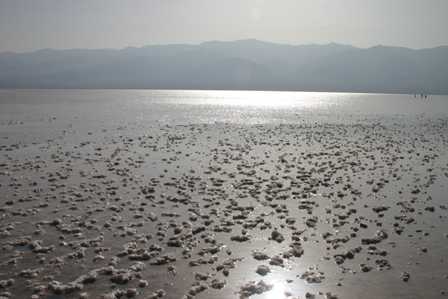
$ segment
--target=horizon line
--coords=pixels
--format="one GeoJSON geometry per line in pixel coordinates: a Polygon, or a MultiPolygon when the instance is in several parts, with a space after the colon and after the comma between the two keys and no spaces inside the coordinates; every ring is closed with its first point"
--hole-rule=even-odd
{"type": "Polygon", "coordinates": [[[122,88],[91,88],[87,87],[81,88],[65,88],[61,87],[51,88],[6,88],[0,87],[0,91],[37,91],[41,90],[52,91],[71,90],[76,91],[144,91],[175,91],[208,92],[206,91],[215,92],[271,92],[294,93],[318,93],[337,94],[364,95],[368,94],[373,95],[411,95],[409,96],[424,94],[431,96],[448,96],[448,94],[442,93],[414,93],[392,92],[376,92],[362,91],[322,90],[321,91],[315,90],[291,90],[277,89],[279,90],[271,89],[218,89],[176,88],[122,88]]]}
{"type": "Polygon", "coordinates": [[[333,45],[350,47],[361,50],[366,50],[380,47],[389,48],[396,48],[416,51],[448,47],[448,45],[440,45],[431,47],[415,48],[403,46],[391,45],[378,44],[367,47],[362,47],[344,43],[335,42],[333,41],[325,43],[318,43],[290,44],[286,43],[269,41],[252,38],[245,38],[247,39],[225,40],[209,40],[200,42],[184,43],[161,43],[149,44],[138,46],[128,46],[113,48],[88,48],[90,47],[83,48],[79,47],[73,48],[40,48],[32,50],[18,51],[0,51],[0,54],[29,54],[44,51],[65,51],[84,50],[97,51],[104,50],[121,51],[129,49],[142,49],[147,47],[168,46],[199,46],[211,43],[226,43],[249,42],[256,42],[281,46],[297,47],[316,46],[329,46],[333,45]]]}

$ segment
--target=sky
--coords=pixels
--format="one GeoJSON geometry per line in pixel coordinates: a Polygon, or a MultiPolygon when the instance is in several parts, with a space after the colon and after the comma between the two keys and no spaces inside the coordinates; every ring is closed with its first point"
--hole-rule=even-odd
{"type": "Polygon", "coordinates": [[[122,48],[132,46],[136,47],[153,44],[196,43],[213,40],[234,40],[252,38],[267,41],[292,44],[322,44],[334,42],[363,47],[383,45],[423,48],[448,45],[448,0],[187,0],[0,0],[0,52],[9,51],[21,52],[47,48],[122,48]]]}

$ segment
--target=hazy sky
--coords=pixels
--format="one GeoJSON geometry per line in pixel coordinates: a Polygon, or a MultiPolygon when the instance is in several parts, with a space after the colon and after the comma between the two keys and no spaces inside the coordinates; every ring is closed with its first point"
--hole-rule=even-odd
{"type": "Polygon", "coordinates": [[[0,0],[0,51],[25,51],[43,48],[117,48],[153,44],[176,43],[196,43],[208,40],[231,40],[253,38],[269,41],[297,44],[339,42],[364,47],[380,44],[403,46],[417,48],[448,45],[448,0],[234,0],[0,0]]]}

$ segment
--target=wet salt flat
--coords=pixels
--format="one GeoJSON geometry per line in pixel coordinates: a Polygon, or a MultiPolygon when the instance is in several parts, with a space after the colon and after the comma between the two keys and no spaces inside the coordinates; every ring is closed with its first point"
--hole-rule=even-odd
{"type": "Polygon", "coordinates": [[[2,90],[0,94],[0,243],[0,297],[14,298],[331,298],[442,298],[448,294],[448,201],[448,96],[436,96],[424,99],[408,95],[389,95],[259,92],[191,91],[2,90]]]}

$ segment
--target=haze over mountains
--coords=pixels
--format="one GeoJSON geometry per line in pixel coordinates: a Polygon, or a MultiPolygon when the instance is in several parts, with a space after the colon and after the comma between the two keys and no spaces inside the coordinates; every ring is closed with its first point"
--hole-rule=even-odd
{"type": "Polygon", "coordinates": [[[448,94],[448,46],[417,50],[405,48],[378,46],[366,49],[337,44],[297,46],[271,43],[254,40],[241,40],[232,42],[211,41],[196,45],[157,45],[138,48],[86,50],[82,49],[64,50],[54,50],[48,49],[27,53],[0,53],[0,88],[137,88],[168,89],[235,89],[329,91],[353,92],[413,93],[448,94]]]}

